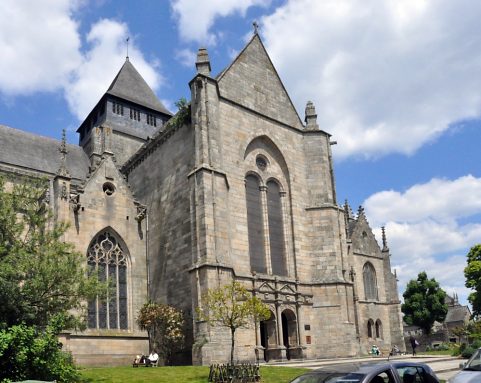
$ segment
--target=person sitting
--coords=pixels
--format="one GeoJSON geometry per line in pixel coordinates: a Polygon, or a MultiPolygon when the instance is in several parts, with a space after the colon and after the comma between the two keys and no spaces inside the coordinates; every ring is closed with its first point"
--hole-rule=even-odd
{"type": "Polygon", "coordinates": [[[369,352],[373,355],[379,356],[380,355],[380,351],[378,347],[376,346],[378,345],[372,345],[371,352],[369,352]]]}
{"type": "Polygon", "coordinates": [[[156,351],[154,349],[150,354],[148,358],[149,364],[152,366],[157,366],[159,358],[159,357],[156,351]]]}

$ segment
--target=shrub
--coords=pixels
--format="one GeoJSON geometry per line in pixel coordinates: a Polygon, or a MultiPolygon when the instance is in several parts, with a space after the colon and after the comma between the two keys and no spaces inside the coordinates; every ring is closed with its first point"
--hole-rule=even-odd
{"type": "Polygon", "coordinates": [[[48,380],[50,381],[55,380],[58,382],[74,382],[79,381],[79,374],[73,362],[71,355],[62,351],[57,336],[63,324],[63,319],[55,318],[47,328],[42,331],[33,326],[20,325],[16,325],[4,330],[0,330],[0,382],[18,381],[28,379],[48,380]]]}
{"type": "Polygon", "coordinates": [[[461,356],[464,358],[470,358],[472,355],[476,350],[476,348],[471,347],[473,346],[468,346],[461,352],[461,356]]]}

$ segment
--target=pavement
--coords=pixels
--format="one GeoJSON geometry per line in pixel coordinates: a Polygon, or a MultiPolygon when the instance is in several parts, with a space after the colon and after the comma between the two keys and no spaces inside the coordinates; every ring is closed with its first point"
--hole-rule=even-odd
{"type": "MultiPolygon", "coordinates": [[[[456,374],[459,370],[459,364],[467,360],[458,357],[444,356],[424,355],[420,354],[415,356],[407,355],[403,355],[392,357],[389,360],[410,361],[424,363],[430,366],[437,375],[439,379],[446,380],[456,374]]],[[[315,369],[323,366],[357,362],[364,362],[386,360],[389,358],[380,356],[380,357],[348,358],[325,359],[285,361],[279,362],[269,362],[268,365],[276,366],[297,367],[315,369]]]]}

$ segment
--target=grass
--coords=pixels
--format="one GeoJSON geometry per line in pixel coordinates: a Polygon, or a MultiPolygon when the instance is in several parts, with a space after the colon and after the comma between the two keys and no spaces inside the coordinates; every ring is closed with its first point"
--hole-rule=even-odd
{"type": "MultiPolygon", "coordinates": [[[[117,383],[145,383],[154,381],[157,383],[207,383],[209,371],[209,367],[203,366],[194,366],[146,368],[142,367],[138,368],[126,367],[93,368],[87,368],[80,370],[86,382],[117,383]]],[[[261,366],[260,370],[261,376],[261,383],[287,383],[295,377],[309,370],[308,369],[283,367],[261,366]]]]}

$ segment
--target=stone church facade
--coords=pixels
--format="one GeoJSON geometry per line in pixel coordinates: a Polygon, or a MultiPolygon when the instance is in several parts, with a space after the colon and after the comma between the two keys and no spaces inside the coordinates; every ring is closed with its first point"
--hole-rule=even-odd
{"type": "Polygon", "coordinates": [[[86,266],[96,269],[113,284],[116,292],[107,302],[88,301],[87,330],[62,334],[62,343],[82,366],[130,363],[134,355],[148,352],[147,336],[136,325],[137,312],[148,299],[176,306],[186,313],[187,350],[178,358],[187,363],[202,364],[227,361],[230,348],[230,334],[225,330],[196,320],[194,312],[206,290],[237,280],[264,301],[271,309],[271,318],[253,327],[236,331],[235,360],[273,360],[365,355],[374,343],[386,352],[395,344],[404,349],[397,281],[390,267],[390,254],[383,231],[382,248],[376,240],[361,207],[355,216],[347,203],[339,207],[336,197],[331,153],[332,137],[317,125],[315,107],[308,101],[303,121],[298,115],[259,37],[256,33],[233,62],[216,77],[212,76],[207,50],[199,49],[196,65],[197,72],[190,82],[191,98],[187,114],[173,116],[160,102],[128,59],[104,95],[78,129],[80,140],[78,146],[24,132],[0,125],[0,172],[20,180],[22,176],[46,177],[50,178],[49,203],[56,219],[71,223],[65,237],[85,256],[86,266]]]}

